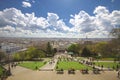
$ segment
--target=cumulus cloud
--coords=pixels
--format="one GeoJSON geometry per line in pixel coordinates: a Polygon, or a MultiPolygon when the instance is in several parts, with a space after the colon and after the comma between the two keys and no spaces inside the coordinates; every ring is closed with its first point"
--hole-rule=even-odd
{"type": "Polygon", "coordinates": [[[53,13],[48,13],[48,14],[47,18],[41,17],[36,17],[34,12],[32,13],[26,13],[24,14],[19,10],[15,8],[8,8],[10,9],[5,9],[2,11],[0,11],[0,31],[4,33],[5,32],[7,31],[6,35],[8,33],[9,35],[9,32],[14,33],[12,32],[16,33],[15,35],[19,34],[22,35],[28,35],[28,34],[32,36],[36,34],[37,35],[39,34],[40,37],[43,33],[46,34],[50,32],[52,33],[53,32],[55,33],[56,31],[56,34],[61,32],[59,31],[63,31],[63,32],[68,30],[69,29],[64,22],[60,19],[59,20],[59,16],[57,14],[53,13]]]}
{"type": "Polygon", "coordinates": [[[30,2],[24,1],[22,3],[22,7],[26,7],[25,8],[33,6],[29,3],[30,2]]]}
{"type": "Polygon", "coordinates": [[[115,27],[117,26],[115,25],[120,25],[120,11],[116,10],[115,10],[110,13],[108,9],[106,7],[102,6],[98,6],[98,8],[97,6],[93,12],[94,16],[90,16],[87,12],[83,11],[81,11],[77,14],[73,15],[70,16],[72,17],[69,22],[73,25],[73,28],[70,30],[74,32],[79,32],[80,34],[82,33],[83,35],[87,35],[86,34],[90,36],[91,38],[91,36],[98,37],[96,36],[101,37],[107,37],[107,36],[111,30],[115,27]]]}
{"type": "Polygon", "coordinates": [[[57,14],[53,13],[48,13],[47,20],[49,22],[50,26],[52,26],[54,30],[61,31],[61,32],[68,31],[69,31],[69,28],[62,19],[59,19],[59,16],[57,14]]]}
{"type": "Polygon", "coordinates": [[[47,17],[36,17],[34,12],[32,13],[22,13],[21,10],[19,10],[15,8],[11,8],[5,9],[2,11],[0,11],[0,36],[9,36],[26,37],[75,37],[73,38],[81,37],[85,37],[86,35],[89,37],[107,37],[110,31],[117,26],[119,26],[120,24],[120,12],[119,10],[115,10],[111,12],[109,12],[109,11],[106,7],[102,6],[97,6],[93,12],[94,15],[92,16],[87,13],[88,12],[83,11],[83,10],[76,14],[72,15],[71,16],[70,21],[69,19],[69,24],[73,25],[70,27],[67,25],[66,24],[63,19],[62,19],[55,13],[47,13],[47,17]]]}
{"type": "Polygon", "coordinates": [[[57,24],[57,20],[58,22],[59,16],[57,14],[53,13],[48,13],[48,15],[47,19],[49,23],[53,26],[56,26],[57,24]]]}
{"type": "Polygon", "coordinates": [[[11,26],[8,25],[2,28],[0,28],[0,31],[13,32],[15,31],[15,28],[11,26]]]}
{"type": "Polygon", "coordinates": [[[79,13],[74,15],[75,16],[71,15],[72,17],[69,22],[75,27],[72,28],[78,32],[87,32],[95,30],[95,28],[94,28],[92,23],[94,19],[93,17],[89,16],[89,14],[84,11],[80,11],[79,13]]]}

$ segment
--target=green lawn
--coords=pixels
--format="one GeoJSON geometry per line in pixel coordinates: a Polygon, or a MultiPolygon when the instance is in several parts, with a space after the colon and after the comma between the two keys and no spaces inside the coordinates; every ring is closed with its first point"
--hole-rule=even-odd
{"type": "Polygon", "coordinates": [[[103,65],[104,67],[109,68],[107,67],[113,68],[113,65],[115,69],[118,64],[120,67],[120,64],[112,62],[95,62],[95,65],[99,66],[103,65]]]}
{"type": "Polygon", "coordinates": [[[42,62],[32,61],[34,62],[24,62],[19,64],[19,66],[21,66],[29,69],[36,70],[36,66],[38,69],[41,67],[46,63],[42,62]]]}
{"type": "Polygon", "coordinates": [[[0,68],[0,75],[2,75],[3,69],[1,65],[0,68]]]}
{"type": "Polygon", "coordinates": [[[72,68],[76,70],[84,69],[89,68],[87,69],[92,69],[92,68],[81,64],[77,62],[67,61],[60,61],[57,65],[56,67],[58,67],[58,69],[62,69],[67,70],[72,68]]]}

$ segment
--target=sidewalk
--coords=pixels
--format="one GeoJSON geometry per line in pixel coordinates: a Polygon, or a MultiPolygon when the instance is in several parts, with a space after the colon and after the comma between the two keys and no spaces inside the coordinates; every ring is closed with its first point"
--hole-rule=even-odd
{"type": "Polygon", "coordinates": [[[54,59],[54,61],[46,62],[48,63],[39,69],[41,71],[53,71],[57,63],[57,59],[54,59]]]}

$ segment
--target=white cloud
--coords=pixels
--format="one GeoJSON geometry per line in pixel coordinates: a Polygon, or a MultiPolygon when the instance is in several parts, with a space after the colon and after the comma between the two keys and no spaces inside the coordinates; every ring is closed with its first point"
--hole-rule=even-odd
{"type": "Polygon", "coordinates": [[[116,0],[111,0],[111,2],[114,2],[116,0]]]}
{"type": "Polygon", "coordinates": [[[47,19],[49,23],[53,26],[56,26],[57,24],[57,20],[58,22],[59,16],[57,14],[53,13],[48,13],[48,15],[47,19]]]}
{"type": "MultiPolygon", "coordinates": [[[[8,8],[10,9],[5,9],[2,11],[0,11],[0,31],[4,32],[3,33],[7,31],[8,32],[4,35],[8,36],[6,34],[8,33],[10,36],[9,32],[13,33],[14,32],[17,37],[18,33],[19,35],[23,35],[24,36],[29,34],[30,37],[30,35],[32,36],[34,35],[35,37],[35,34],[41,36],[43,34],[45,34],[43,35],[48,34],[45,32],[52,32],[50,33],[55,32],[53,33],[57,32],[57,34],[62,32],[59,31],[63,31],[63,32],[68,30],[69,29],[62,20],[60,20],[58,15],[54,13],[48,13],[48,17],[47,18],[41,17],[36,17],[34,13],[26,13],[24,14],[19,10],[15,8],[8,8]],[[42,34],[40,33],[42,32],[42,34]],[[50,31],[47,31],[48,30],[50,31]]],[[[45,35],[47,36],[49,35],[45,35]]],[[[52,35],[53,37],[53,34],[52,35]]]]}
{"type": "Polygon", "coordinates": [[[71,15],[71,17],[69,21],[70,24],[72,24],[72,27],[67,26],[65,22],[61,19],[60,18],[56,13],[48,13],[46,18],[42,17],[36,17],[34,12],[32,13],[22,13],[21,10],[19,10],[15,8],[11,8],[5,9],[2,11],[0,11],[0,36],[10,36],[27,37],[67,37],[65,38],[70,37],[76,38],[79,37],[86,37],[86,35],[89,37],[107,37],[107,36],[112,29],[117,26],[120,25],[120,12],[119,10],[115,10],[110,13],[108,9],[106,7],[102,6],[97,6],[93,12],[94,16],[89,15],[87,12],[83,11],[81,11],[77,14],[71,15]]]}
{"type": "Polygon", "coordinates": [[[32,3],[35,3],[35,0],[32,0],[32,3]]]}
{"type": "Polygon", "coordinates": [[[92,27],[93,24],[92,23],[94,19],[93,17],[89,16],[89,14],[88,14],[84,11],[80,11],[79,13],[74,15],[75,16],[71,15],[74,17],[71,18],[69,22],[75,27],[73,27],[75,31],[76,30],[78,32],[87,32],[95,30],[94,29],[93,25],[92,27]]]}
{"type": "Polygon", "coordinates": [[[53,13],[48,13],[47,20],[49,23],[51,27],[52,25],[54,31],[55,30],[64,32],[65,30],[65,32],[68,31],[69,31],[69,27],[67,26],[66,25],[61,18],[60,20],[59,17],[57,14],[53,13]]]}
{"type": "Polygon", "coordinates": [[[14,32],[15,30],[15,28],[11,26],[8,25],[2,28],[0,28],[0,32],[1,31],[14,32]]]}
{"type": "Polygon", "coordinates": [[[100,15],[109,14],[109,11],[105,8],[107,7],[101,6],[97,6],[99,7],[96,7],[93,13],[97,15],[100,15]]]}
{"type": "Polygon", "coordinates": [[[107,37],[109,33],[116,25],[120,25],[120,11],[116,10],[115,10],[110,13],[108,9],[106,7],[102,6],[97,6],[99,7],[96,7],[93,13],[95,14],[94,16],[90,16],[88,13],[84,11],[80,11],[78,14],[72,15],[70,16],[72,17],[69,22],[73,25],[73,29],[72,27],[71,31],[76,32],[77,32],[84,35],[86,34],[90,36],[91,37],[107,37]]]}
{"type": "Polygon", "coordinates": [[[22,3],[22,7],[26,7],[25,8],[33,6],[28,2],[24,1],[22,3]]]}

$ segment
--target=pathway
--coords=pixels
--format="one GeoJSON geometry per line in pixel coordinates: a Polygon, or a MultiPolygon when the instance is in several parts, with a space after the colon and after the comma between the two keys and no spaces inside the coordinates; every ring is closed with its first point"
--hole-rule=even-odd
{"type": "MultiPolygon", "coordinates": [[[[95,68],[102,70],[101,69],[105,71],[105,70],[109,71],[114,69],[111,68],[102,67],[104,68],[102,68],[98,66],[94,65],[95,68]]],[[[95,62],[115,62],[113,61],[92,61],[95,62]]],[[[85,62],[92,62],[88,59],[84,59],[85,62]]],[[[93,67],[93,65],[87,65],[92,67],[93,67]]],[[[86,64],[86,65],[88,64],[84,63],[82,64],[86,64]]]]}
{"type": "Polygon", "coordinates": [[[55,55],[53,59],[52,59],[48,62],[46,62],[48,63],[39,69],[41,71],[53,71],[55,69],[58,59],[58,57],[61,55],[55,55]]]}
{"type": "Polygon", "coordinates": [[[48,62],[46,62],[48,63],[39,69],[41,71],[53,71],[54,70],[57,63],[57,59],[53,59],[55,60],[52,60],[48,62]]]}

